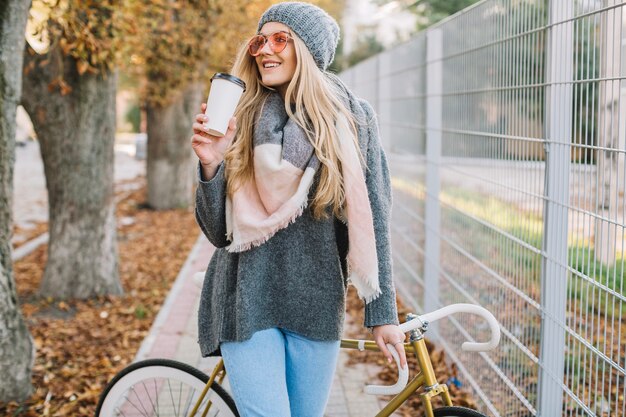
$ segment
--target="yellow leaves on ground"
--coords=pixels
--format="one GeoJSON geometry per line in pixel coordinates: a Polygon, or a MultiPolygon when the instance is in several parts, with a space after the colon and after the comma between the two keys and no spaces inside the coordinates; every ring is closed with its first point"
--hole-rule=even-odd
{"type": "Polygon", "coordinates": [[[21,227],[15,223],[13,226],[13,236],[12,241],[14,250],[20,247],[25,243],[39,236],[47,231],[48,226],[47,222],[32,222],[29,228],[21,227]]]}
{"type": "Polygon", "coordinates": [[[131,217],[136,220],[131,224],[118,226],[118,237],[120,257],[120,275],[126,295],[118,297],[102,297],[85,301],[42,299],[35,296],[47,257],[45,244],[14,265],[15,277],[21,307],[36,346],[36,355],[33,371],[33,384],[36,390],[33,396],[23,404],[0,404],[0,415],[24,416],[84,416],[93,415],[98,398],[105,385],[118,371],[131,362],[140,346],[199,233],[192,210],[174,210],[159,212],[139,208],[145,197],[145,186],[121,200],[117,207],[117,217],[131,217]],[[185,232],[172,234],[172,230],[185,232]]]}

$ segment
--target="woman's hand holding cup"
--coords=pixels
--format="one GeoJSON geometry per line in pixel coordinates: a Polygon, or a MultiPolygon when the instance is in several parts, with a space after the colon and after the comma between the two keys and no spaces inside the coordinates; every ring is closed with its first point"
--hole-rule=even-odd
{"type": "Polygon", "coordinates": [[[206,109],[206,103],[201,104],[201,113],[196,115],[196,121],[192,127],[194,135],[191,138],[191,144],[194,151],[202,164],[203,172],[207,180],[213,177],[216,171],[218,166],[223,159],[227,148],[234,138],[236,131],[236,118],[232,117],[229,121],[228,128],[226,134],[222,137],[209,134],[208,129],[205,125],[209,118],[204,113],[206,109]]]}

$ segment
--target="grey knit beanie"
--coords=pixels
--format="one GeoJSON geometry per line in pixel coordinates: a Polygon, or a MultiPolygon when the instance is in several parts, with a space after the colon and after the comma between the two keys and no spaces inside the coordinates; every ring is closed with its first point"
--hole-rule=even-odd
{"type": "Polygon", "coordinates": [[[333,60],[339,39],[340,31],[338,24],[329,14],[322,9],[309,3],[301,2],[285,2],[273,5],[266,10],[259,21],[257,31],[260,31],[264,24],[270,22],[276,22],[283,23],[294,31],[303,41],[312,55],[317,65],[320,69],[325,70],[333,60]]]}

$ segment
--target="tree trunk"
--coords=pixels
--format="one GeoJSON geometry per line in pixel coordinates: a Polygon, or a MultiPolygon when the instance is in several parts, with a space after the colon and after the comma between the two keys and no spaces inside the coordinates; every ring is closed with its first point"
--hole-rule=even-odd
{"type": "Polygon", "coordinates": [[[147,105],[147,127],[148,133],[147,156],[148,203],[152,208],[159,209],[184,208],[189,207],[192,201],[193,169],[192,150],[190,144],[190,139],[192,135],[192,125],[195,114],[200,112],[199,106],[203,100],[202,95],[203,87],[198,84],[191,84],[169,105],[165,107],[160,107],[152,105],[147,105]]]}
{"type": "Polygon", "coordinates": [[[22,64],[23,59],[21,53],[24,44],[26,23],[31,0],[5,0],[0,3],[0,376],[0,401],[5,402],[13,400],[22,401],[32,394],[31,375],[34,356],[34,347],[32,339],[23,319],[18,303],[12,268],[11,253],[13,183],[13,172],[15,156],[16,110],[21,93],[22,64]]]}
{"type": "Polygon", "coordinates": [[[40,142],[49,199],[49,234],[48,259],[40,289],[40,295],[58,298],[87,298],[101,294],[119,294],[123,293],[119,278],[116,233],[113,168],[114,164],[116,74],[108,73],[95,75],[88,73],[79,76],[74,58],[64,56],[57,46],[44,55],[36,55],[27,47],[24,53],[23,103],[31,118],[40,142]],[[55,89],[50,93],[48,87],[59,74],[72,89],[64,95],[55,89]],[[45,60],[47,65],[39,65],[45,60]]]}

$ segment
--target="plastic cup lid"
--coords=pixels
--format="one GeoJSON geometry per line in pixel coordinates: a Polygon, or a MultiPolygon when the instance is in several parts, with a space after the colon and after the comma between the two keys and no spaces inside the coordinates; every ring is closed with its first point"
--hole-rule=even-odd
{"type": "Polygon", "coordinates": [[[224,73],[217,73],[211,78],[211,82],[215,79],[224,79],[232,82],[238,85],[243,88],[244,93],[246,89],[246,87],[245,82],[237,77],[234,76],[230,74],[224,73]]]}

